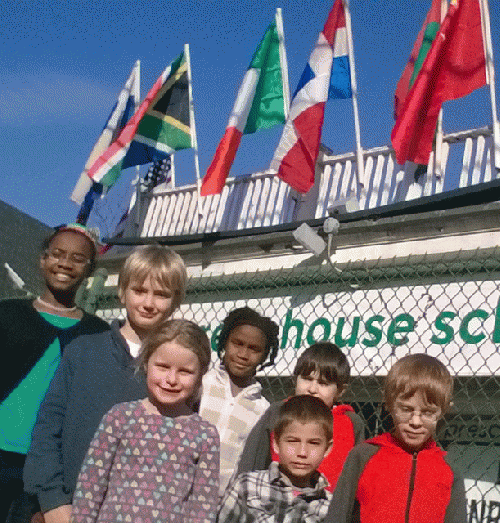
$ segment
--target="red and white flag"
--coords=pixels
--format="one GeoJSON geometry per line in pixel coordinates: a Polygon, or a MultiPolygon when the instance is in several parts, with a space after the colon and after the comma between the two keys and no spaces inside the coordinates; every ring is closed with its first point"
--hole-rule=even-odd
{"type": "Polygon", "coordinates": [[[328,98],[348,98],[352,97],[349,59],[348,55],[346,26],[344,8],[342,0],[336,0],[300,80],[290,108],[290,113],[279,144],[270,165],[270,169],[277,171],[279,177],[300,193],[307,193],[314,183],[315,166],[318,155],[324,115],[324,106],[328,98]]]}

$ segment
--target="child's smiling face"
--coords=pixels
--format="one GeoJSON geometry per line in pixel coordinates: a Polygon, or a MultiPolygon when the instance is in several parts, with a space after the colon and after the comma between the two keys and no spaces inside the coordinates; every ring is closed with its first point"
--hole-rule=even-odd
{"type": "Polygon", "coordinates": [[[147,384],[150,402],[157,408],[160,413],[188,405],[201,384],[201,372],[199,359],[193,351],[177,343],[173,340],[160,345],[151,356],[147,363],[147,384]]]}
{"type": "Polygon", "coordinates": [[[160,284],[160,282],[150,276],[143,281],[136,279],[131,279],[124,292],[121,298],[121,303],[125,306],[127,314],[126,325],[138,334],[141,334],[149,331],[163,320],[169,317],[172,312],[172,293],[170,289],[160,284]]]}
{"type": "Polygon", "coordinates": [[[84,279],[88,274],[88,270],[92,257],[92,247],[89,240],[81,234],[70,231],[65,231],[54,236],[47,249],[43,254],[40,261],[40,266],[48,289],[56,293],[75,293],[78,288],[84,279]]]}

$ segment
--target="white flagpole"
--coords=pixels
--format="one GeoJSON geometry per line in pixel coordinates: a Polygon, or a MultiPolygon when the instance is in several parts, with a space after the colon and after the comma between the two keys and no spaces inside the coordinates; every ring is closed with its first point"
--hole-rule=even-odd
{"type": "Polygon", "coordinates": [[[289,81],[288,68],[285,44],[282,14],[282,8],[277,8],[275,17],[277,30],[279,41],[279,53],[282,76],[283,93],[284,103],[284,112],[285,120],[288,119],[290,104],[290,94],[289,81]]]}
{"type": "Polygon", "coordinates": [[[175,165],[174,154],[171,154],[170,156],[171,166],[170,170],[171,174],[171,187],[174,188],[176,187],[175,176],[175,165]]]}
{"type": "Polygon", "coordinates": [[[187,63],[188,86],[189,104],[190,121],[191,135],[191,143],[194,150],[194,156],[197,185],[197,196],[198,212],[201,217],[203,214],[201,200],[201,183],[198,152],[196,130],[194,112],[194,107],[192,93],[192,80],[190,60],[189,44],[184,44],[184,51],[187,63]]]}
{"type": "Polygon", "coordinates": [[[494,162],[496,169],[500,170],[500,129],[496,109],[495,75],[493,56],[493,49],[491,35],[491,30],[488,0],[479,0],[480,7],[484,48],[486,63],[486,76],[490,89],[491,109],[492,115],[494,162]]]}
{"type": "MultiPolygon", "coordinates": [[[[439,112],[438,117],[436,131],[436,139],[434,159],[434,167],[433,172],[437,178],[441,178],[443,174],[442,171],[442,158],[443,136],[442,121],[443,123],[443,109],[441,108],[439,112]]],[[[441,0],[441,4],[440,23],[442,23],[446,15],[448,7],[448,0],[441,0]]]]}
{"type": "MultiPolygon", "coordinates": [[[[141,192],[140,165],[137,165],[136,168],[135,207],[136,210],[134,224],[137,229],[139,227],[139,223],[141,212],[142,203],[141,192]]],[[[141,64],[140,60],[136,60],[137,73],[137,77],[135,86],[136,90],[135,105],[134,112],[136,112],[141,102],[140,97],[140,64],[141,64]]]]}
{"type": "Polygon", "coordinates": [[[352,36],[351,21],[349,6],[349,0],[342,0],[343,2],[346,26],[348,51],[350,67],[351,86],[355,128],[356,148],[357,172],[357,179],[358,185],[364,186],[364,164],[363,151],[361,147],[360,128],[357,100],[357,87],[355,73],[355,68],[354,49],[352,36]]]}

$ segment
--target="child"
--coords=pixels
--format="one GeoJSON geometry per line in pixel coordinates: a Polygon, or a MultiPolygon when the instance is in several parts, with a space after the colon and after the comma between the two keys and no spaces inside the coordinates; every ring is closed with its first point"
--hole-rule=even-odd
{"type": "Polygon", "coordinates": [[[145,397],[147,390],[144,378],[135,372],[135,360],[139,351],[141,342],[149,332],[178,308],[184,296],[186,270],[181,258],[170,249],[156,245],[136,248],[126,261],[119,275],[118,294],[126,310],[125,322],[113,322],[110,330],[105,333],[81,337],[71,343],[64,352],[61,362],[42,404],[32,436],[32,444],[27,456],[24,474],[26,490],[37,495],[46,523],[69,521],[72,499],[78,473],[90,442],[103,415],[115,404],[145,397]]]}
{"type": "Polygon", "coordinates": [[[218,523],[241,523],[258,521],[264,523],[284,522],[295,523],[304,521],[310,523],[322,522],[327,512],[331,494],[324,489],[328,483],[325,477],[316,469],[332,447],[332,415],[330,410],[320,399],[307,395],[293,396],[280,407],[277,422],[274,428],[275,440],[273,446],[279,457],[279,464],[273,461],[267,470],[241,473],[228,489],[223,499],[218,519],[218,523]]]}
{"type": "Polygon", "coordinates": [[[433,438],[438,420],[445,414],[450,405],[453,388],[453,380],[448,370],[439,360],[426,354],[413,354],[400,359],[390,370],[385,381],[384,400],[394,424],[394,430],[371,439],[355,447],[348,457],[338,483],[326,518],[327,522],[394,523],[404,522],[415,523],[463,523],[467,520],[464,485],[463,480],[447,461],[446,453],[437,446],[433,438]]]}
{"type": "MultiPolygon", "coordinates": [[[[346,388],[350,375],[350,368],[346,357],[335,344],[327,342],[319,342],[306,349],[299,358],[293,372],[296,381],[295,388],[295,395],[307,394],[318,397],[332,410],[333,418],[333,444],[332,451],[325,457],[318,470],[323,473],[328,480],[329,484],[327,488],[331,492],[334,488],[346,458],[353,446],[364,439],[364,426],[359,416],[355,414],[352,407],[338,403],[346,388]]],[[[246,442],[238,467],[238,473],[266,469],[271,462],[277,460],[277,455],[272,453],[272,428],[275,423],[282,402],[272,404],[252,430],[246,442]]]]}
{"type": "Polygon", "coordinates": [[[133,521],[214,522],[216,515],[219,478],[219,439],[216,429],[193,412],[192,403],[210,363],[210,344],[207,336],[201,328],[188,320],[172,320],[165,323],[146,340],[140,356],[140,363],[146,374],[148,398],[115,405],[104,417],[92,441],[80,473],[73,501],[72,521],[79,523],[90,523],[98,521],[127,521],[127,516],[133,521]]]}
{"type": "Polygon", "coordinates": [[[272,365],[278,350],[278,326],[268,318],[247,307],[233,310],[224,320],[218,342],[218,355],[222,362],[206,374],[203,380],[203,391],[199,411],[202,417],[217,427],[221,439],[220,492],[223,493],[236,467],[246,439],[253,426],[270,404],[262,395],[260,384],[256,381],[255,376],[258,367],[265,367],[264,363],[269,356],[268,365],[272,365]]]}
{"type": "Polygon", "coordinates": [[[39,407],[60,361],[62,351],[69,342],[81,335],[102,332],[110,329],[106,322],[84,312],[75,305],[75,297],[78,289],[86,277],[90,276],[95,266],[97,250],[95,239],[87,228],[78,224],[70,224],[59,228],[43,242],[40,266],[44,281],[44,287],[40,296],[35,299],[13,299],[0,302],[0,336],[3,350],[9,362],[0,368],[0,521],[6,522],[9,508],[12,504],[9,521],[30,520],[30,500],[23,494],[22,471],[31,439],[31,434],[39,407]]]}

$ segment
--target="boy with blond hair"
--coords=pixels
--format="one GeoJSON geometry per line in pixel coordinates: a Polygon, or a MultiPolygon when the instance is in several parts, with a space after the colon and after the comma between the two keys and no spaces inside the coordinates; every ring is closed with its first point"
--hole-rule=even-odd
{"type": "Polygon", "coordinates": [[[248,523],[252,522],[269,523],[285,522],[290,523],[319,523],[323,521],[332,495],[325,489],[329,481],[316,469],[331,449],[333,418],[330,410],[321,399],[308,395],[300,395],[291,398],[281,405],[274,429],[273,447],[279,458],[279,462],[272,462],[267,470],[241,473],[227,490],[223,498],[218,518],[218,523],[248,523]]]}
{"type": "Polygon", "coordinates": [[[26,491],[37,495],[46,523],[68,523],[71,513],[71,504],[78,474],[90,442],[103,415],[115,404],[140,399],[146,396],[147,390],[144,376],[136,371],[136,360],[143,340],[149,332],[170,316],[180,305],[185,295],[186,271],[182,258],[170,249],[156,245],[137,247],[127,259],[119,275],[118,286],[118,295],[127,312],[125,322],[114,321],[111,325],[111,330],[104,333],[80,337],[66,347],[61,362],[41,407],[33,433],[31,447],[28,453],[24,473],[26,491]]]}
{"type": "Polygon", "coordinates": [[[393,365],[386,378],[384,392],[385,404],[393,420],[394,428],[392,432],[377,436],[355,447],[348,456],[338,483],[325,521],[329,523],[347,523],[351,522],[372,523],[466,523],[466,507],[464,483],[462,478],[449,463],[445,452],[433,441],[437,424],[450,407],[453,389],[453,380],[447,368],[437,359],[426,354],[414,354],[402,358],[393,365]]]}

